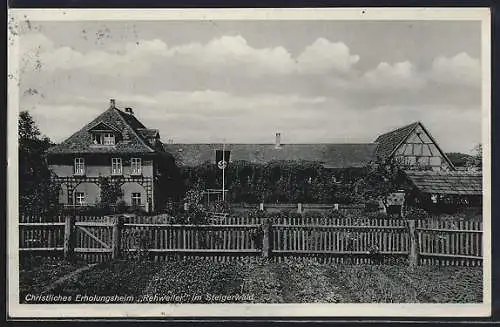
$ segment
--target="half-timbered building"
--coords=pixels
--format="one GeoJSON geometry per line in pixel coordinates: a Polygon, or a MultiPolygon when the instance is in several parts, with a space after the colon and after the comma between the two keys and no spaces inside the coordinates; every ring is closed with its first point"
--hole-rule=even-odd
{"type": "Polygon", "coordinates": [[[384,161],[388,161],[392,160],[399,166],[404,169],[415,170],[422,170],[447,171],[456,169],[453,164],[439,145],[429,132],[420,121],[411,124],[386,133],[378,136],[375,142],[377,146],[376,154],[378,158],[384,161]]]}
{"type": "Polygon", "coordinates": [[[131,108],[119,109],[112,98],[109,108],[61,143],[56,145],[48,150],[47,155],[48,164],[56,180],[61,186],[59,201],[64,206],[93,206],[101,203],[101,193],[104,180],[121,188],[122,200],[128,206],[138,207],[148,211],[154,211],[157,203],[166,192],[167,185],[161,185],[162,176],[168,175],[168,169],[172,167],[173,159],[164,149],[158,130],[145,127],[137,118],[131,108]]]}

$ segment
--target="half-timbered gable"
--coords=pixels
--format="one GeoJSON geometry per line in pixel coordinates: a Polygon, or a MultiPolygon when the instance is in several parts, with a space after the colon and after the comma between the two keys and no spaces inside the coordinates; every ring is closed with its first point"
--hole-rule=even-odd
{"type": "Polygon", "coordinates": [[[376,153],[378,158],[384,160],[392,160],[401,167],[405,169],[430,170],[453,170],[455,169],[452,163],[446,155],[441,149],[433,137],[419,121],[379,136],[376,140],[377,148],[376,153]]]}

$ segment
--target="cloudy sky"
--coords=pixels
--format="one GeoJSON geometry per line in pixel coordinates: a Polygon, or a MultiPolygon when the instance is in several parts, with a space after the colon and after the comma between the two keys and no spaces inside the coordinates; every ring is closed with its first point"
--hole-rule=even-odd
{"type": "Polygon", "coordinates": [[[88,22],[31,22],[21,33],[20,89],[22,109],[31,111],[42,132],[57,142],[63,140],[108,107],[110,98],[115,98],[119,107],[133,107],[136,115],[147,127],[159,129],[163,140],[173,139],[177,143],[234,142],[251,143],[272,143],[276,131],[281,131],[283,143],[336,142],[372,142],[378,134],[417,120],[422,121],[446,152],[459,151],[468,153],[481,139],[481,51],[479,22],[427,21],[240,21],[88,22]]]}

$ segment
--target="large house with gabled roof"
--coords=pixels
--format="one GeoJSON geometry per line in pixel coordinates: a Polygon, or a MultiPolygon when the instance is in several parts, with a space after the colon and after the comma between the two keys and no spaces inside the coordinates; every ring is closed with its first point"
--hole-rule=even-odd
{"type": "Polygon", "coordinates": [[[165,193],[165,185],[161,185],[162,177],[166,176],[174,163],[172,156],[164,150],[160,137],[159,131],[155,129],[149,129],[138,120],[131,108],[120,109],[116,107],[115,100],[111,99],[109,108],[61,143],[54,146],[47,151],[47,162],[56,180],[61,186],[59,203],[68,206],[93,206],[100,203],[103,177],[107,178],[109,182],[118,184],[122,192],[122,199],[126,205],[141,208],[147,211],[154,211],[157,203],[165,193]]]}

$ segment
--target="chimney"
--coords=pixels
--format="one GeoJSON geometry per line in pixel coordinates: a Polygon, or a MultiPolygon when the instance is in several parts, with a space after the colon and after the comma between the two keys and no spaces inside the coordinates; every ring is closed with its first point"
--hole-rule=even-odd
{"type": "Polygon", "coordinates": [[[115,108],[115,99],[110,99],[110,106],[111,108],[115,108]]]}
{"type": "Polygon", "coordinates": [[[126,109],[125,107],[125,112],[131,115],[134,115],[134,113],[132,109],[133,108],[128,107],[126,109]]]}
{"type": "Polygon", "coordinates": [[[275,147],[277,148],[281,147],[281,133],[277,132],[276,134],[275,147]]]}

